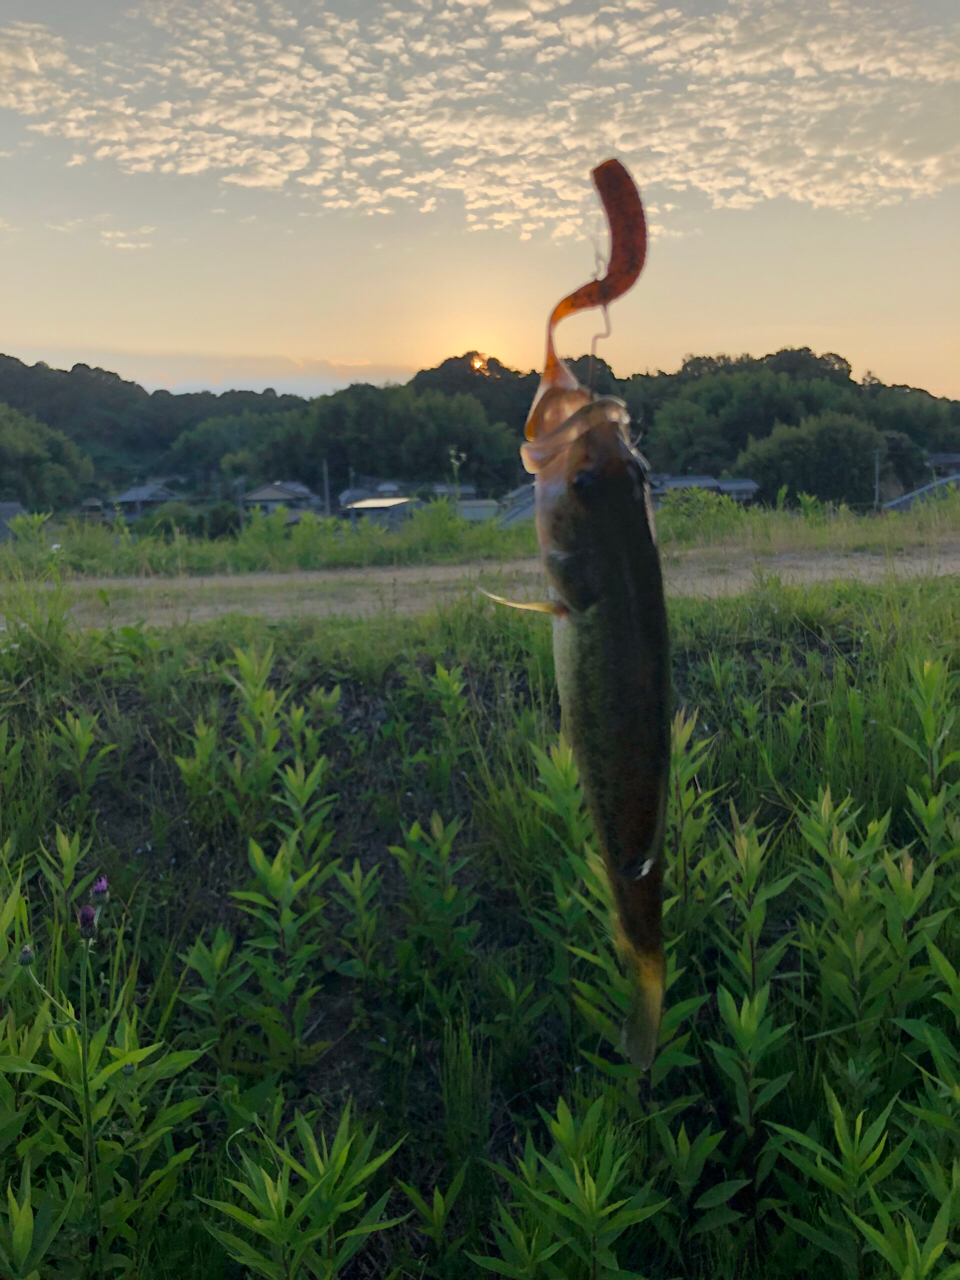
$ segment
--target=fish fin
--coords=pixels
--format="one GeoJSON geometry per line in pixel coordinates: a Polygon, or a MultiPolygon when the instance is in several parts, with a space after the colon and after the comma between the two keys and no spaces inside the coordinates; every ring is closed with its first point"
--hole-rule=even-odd
{"type": "Polygon", "coordinates": [[[521,602],[512,601],[481,589],[483,594],[495,602],[502,605],[520,610],[525,610],[548,614],[557,617],[564,617],[569,613],[568,609],[558,602],[543,601],[521,602]]]}
{"type": "Polygon", "coordinates": [[[664,989],[665,961],[662,950],[652,953],[635,955],[637,987],[634,1004],[623,1025],[621,1036],[621,1045],[626,1056],[637,1066],[644,1070],[651,1068],[657,1050],[664,989]]]}

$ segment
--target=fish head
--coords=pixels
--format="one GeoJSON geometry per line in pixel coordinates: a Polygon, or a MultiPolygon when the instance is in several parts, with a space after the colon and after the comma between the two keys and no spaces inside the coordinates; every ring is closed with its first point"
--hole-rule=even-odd
{"type": "Polygon", "coordinates": [[[525,468],[535,476],[537,532],[541,550],[547,555],[581,550],[591,538],[590,529],[597,526],[596,514],[624,497],[645,502],[642,467],[629,439],[629,416],[622,400],[614,397],[590,398],[583,388],[556,398],[552,407],[559,411],[565,403],[577,405],[577,395],[583,398],[573,412],[545,433],[525,442],[520,450],[525,468]]]}

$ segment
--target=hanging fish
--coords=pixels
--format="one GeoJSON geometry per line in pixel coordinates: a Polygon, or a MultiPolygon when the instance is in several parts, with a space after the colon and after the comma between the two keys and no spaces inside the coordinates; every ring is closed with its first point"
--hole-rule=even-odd
{"type": "Polygon", "coordinates": [[[646,246],[645,220],[639,193],[625,167],[610,159],[591,173],[610,226],[611,250],[607,275],[583,286],[557,304],[548,321],[545,369],[527,421],[521,456],[526,469],[535,476],[536,528],[549,588],[549,600],[520,606],[552,614],[555,664],[564,730],[572,747],[599,840],[616,907],[618,944],[636,980],[636,1001],[623,1027],[622,1044],[627,1057],[646,1070],[652,1063],[657,1047],[665,973],[661,926],[664,830],[670,757],[668,633],[662,579],[645,465],[630,443],[628,413],[622,399],[595,396],[582,387],[554,350],[554,327],[560,319],[589,307],[605,307],[632,287],[643,266],[646,246]]]}

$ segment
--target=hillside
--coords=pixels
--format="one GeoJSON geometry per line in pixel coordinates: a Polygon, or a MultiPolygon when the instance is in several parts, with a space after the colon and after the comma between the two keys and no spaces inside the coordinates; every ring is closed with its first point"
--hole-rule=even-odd
{"type": "Polygon", "coordinates": [[[116,373],[78,363],[69,371],[51,368],[41,361],[30,367],[14,357],[0,354],[0,401],[60,432],[91,458],[98,478],[110,484],[120,484],[147,473],[161,465],[178,435],[207,419],[249,412],[274,413],[304,407],[308,402],[300,396],[238,391],[173,394],[162,389],[150,393],[137,383],[124,380],[116,373]]]}
{"type": "MultiPolygon", "coordinates": [[[[494,358],[469,352],[417,373],[404,388],[359,384],[313,400],[271,392],[152,393],[107,371],[76,364],[69,372],[0,355],[0,403],[9,406],[0,426],[0,497],[68,506],[82,492],[106,492],[159,471],[181,472],[198,497],[216,492],[218,480],[241,474],[252,480],[285,477],[319,487],[325,459],[334,489],[347,486],[352,473],[391,477],[415,485],[450,477],[450,451],[465,455],[460,475],[483,492],[502,492],[524,479],[516,450],[539,375],[511,369],[494,358]],[[39,474],[55,454],[75,474],[71,483],[46,483],[39,474]],[[24,488],[25,458],[30,458],[32,478],[24,488]]],[[[690,356],[674,374],[661,371],[619,378],[605,361],[582,356],[570,361],[581,381],[626,401],[653,469],[672,473],[749,474],[761,484],[761,498],[771,502],[781,486],[856,505],[872,500],[874,458],[878,455],[887,492],[903,491],[927,477],[927,452],[960,450],[960,401],[934,397],[922,389],[884,384],[870,375],[856,383],[844,358],[800,347],[762,356],[690,356]]]]}

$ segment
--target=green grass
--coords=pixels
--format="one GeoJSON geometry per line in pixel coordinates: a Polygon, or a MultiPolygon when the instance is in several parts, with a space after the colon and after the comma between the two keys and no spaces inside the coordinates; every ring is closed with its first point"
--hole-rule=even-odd
{"type": "Polygon", "coordinates": [[[761,506],[741,506],[729,498],[706,491],[667,494],[656,520],[662,544],[669,548],[721,548],[739,556],[759,556],[789,553],[834,555],[864,552],[888,556],[943,544],[956,538],[960,530],[960,493],[954,488],[936,500],[917,503],[910,511],[857,514],[848,507],[825,505],[803,494],[801,509],[772,510],[761,506]]]}
{"type": "Polygon", "coordinates": [[[960,608],[953,580],[790,589],[766,577],[738,599],[671,604],[676,713],[666,918],[670,982],[659,1056],[647,1077],[622,1060],[616,1042],[629,991],[610,942],[608,894],[570,756],[559,739],[548,623],[467,597],[434,615],[277,623],[234,616],[205,626],[75,632],[68,624],[69,588],[8,585],[0,602],[9,627],[0,646],[0,1179],[12,1189],[0,1213],[0,1273],[19,1280],[76,1277],[400,1276],[450,1280],[486,1273],[545,1280],[626,1277],[947,1277],[960,1259],[960,981],[957,666],[960,608]],[[100,873],[110,881],[88,946],[76,923],[100,873]],[[36,962],[17,964],[28,941],[36,962]]]}
{"type": "Polygon", "coordinates": [[[162,576],[240,574],[255,571],[287,572],[328,568],[455,563],[481,559],[502,559],[535,554],[536,546],[532,522],[504,531],[493,522],[469,522],[460,518],[446,501],[437,501],[417,510],[398,530],[389,530],[363,519],[354,524],[304,513],[298,525],[288,526],[284,509],[267,516],[255,512],[239,535],[210,540],[183,535],[135,534],[121,519],[107,525],[68,519],[53,526],[43,526],[37,517],[25,517],[15,523],[17,537],[0,545],[0,578],[43,576],[54,567],[62,576],[162,576]]]}
{"type": "MultiPolygon", "coordinates": [[[[210,541],[174,532],[173,536],[132,532],[121,519],[108,526],[68,519],[44,525],[41,517],[29,516],[14,522],[18,536],[0,545],[0,580],[41,578],[55,570],[63,577],[198,576],[360,567],[457,563],[488,559],[500,561],[537,554],[532,520],[502,531],[494,522],[466,522],[442,500],[419,510],[398,530],[388,530],[363,520],[354,525],[306,514],[297,526],[286,526],[284,512],[252,517],[241,534],[210,541]]],[[[774,511],[760,507],[743,507],[728,498],[707,492],[669,494],[657,516],[658,536],[666,552],[712,548],[742,559],[781,554],[835,555],[861,551],[888,556],[943,545],[960,535],[960,494],[954,492],[902,514],[857,515],[845,507],[827,508],[806,497],[803,509],[774,511]]]]}

